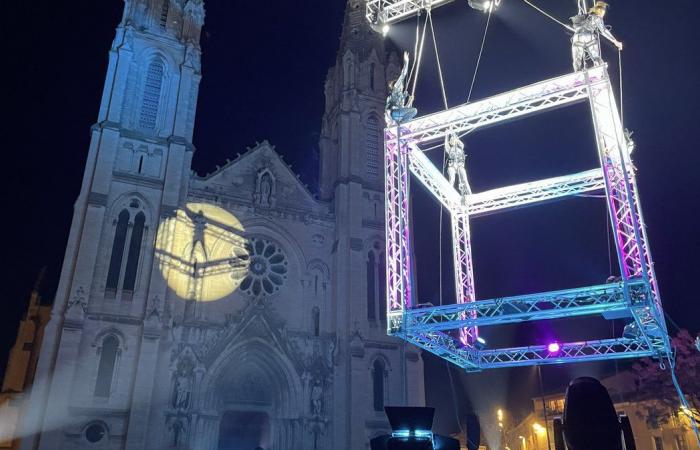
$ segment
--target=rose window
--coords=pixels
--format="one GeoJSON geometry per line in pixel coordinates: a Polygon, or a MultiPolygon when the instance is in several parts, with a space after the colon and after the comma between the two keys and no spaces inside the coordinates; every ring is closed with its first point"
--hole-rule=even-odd
{"type": "Polygon", "coordinates": [[[268,295],[276,293],[284,283],[287,277],[288,267],[288,262],[286,256],[278,245],[266,239],[258,238],[253,238],[245,245],[249,256],[249,270],[247,275],[240,286],[243,291],[253,296],[268,295]]]}

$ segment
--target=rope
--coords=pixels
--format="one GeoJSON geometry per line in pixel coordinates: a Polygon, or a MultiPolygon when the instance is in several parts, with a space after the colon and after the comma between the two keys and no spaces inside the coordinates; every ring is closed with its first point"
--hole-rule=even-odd
{"type": "Polygon", "coordinates": [[[489,27],[491,16],[494,8],[490,8],[489,11],[482,39],[481,45],[476,64],[474,73],[471,82],[469,90],[467,100],[467,104],[471,99],[472,94],[474,86],[480,65],[481,60],[483,52],[485,46],[485,42],[487,34],[489,27]]]}
{"type": "Polygon", "coordinates": [[[523,1],[534,9],[550,19],[557,23],[561,26],[570,31],[573,32],[575,31],[572,27],[559,20],[545,11],[540,8],[532,3],[528,0],[523,0],[523,1]]]}
{"type": "Polygon", "coordinates": [[[622,128],[624,129],[624,123],[625,125],[624,116],[623,90],[623,80],[622,57],[622,51],[618,48],[618,56],[619,78],[619,84],[620,112],[622,128]]]}
{"type": "Polygon", "coordinates": [[[447,98],[444,80],[440,59],[437,43],[436,36],[433,23],[431,11],[428,9],[428,18],[429,20],[436,59],[439,76],[440,84],[443,100],[444,106],[446,110],[449,108],[447,98]]]}
{"type": "Polygon", "coordinates": [[[416,65],[418,53],[418,47],[420,39],[420,20],[421,12],[420,10],[416,16],[416,35],[415,40],[413,57],[414,57],[412,66],[408,76],[408,82],[411,82],[416,65]]]}
{"type": "Polygon", "coordinates": [[[423,53],[426,32],[427,30],[427,22],[430,15],[429,13],[426,17],[423,29],[420,46],[418,52],[417,57],[414,62],[416,70],[415,71],[415,76],[413,80],[413,85],[411,93],[411,98],[415,98],[415,93],[420,71],[423,53]]]}
{"type": "MultiPolygon", "coordinates": [[[[443,75],[437,42],[431,11],[428,9],[428,15],[434,47],[443,101],[444,106],[446,110],[449,108],[448,103],[443,75]]],[[[442,249],[443,237],[443,222],[444,210],[442,204],[440,206],[439,231],[439,303],[442,307],[443,301],[443,289],[442,285],[443,277],[443,253],[442,249]]],[[[446,161],[445,155],[443,152],[442,169],[442,175],[444,176],[446,161]]]]}
{"type": "Polygon", "coordinates": [[[445,360],[446,367],[450,381],[450,384],[452,392],[453,405],[455,413],[455,417],[456,417],[460,432],[460,436],[463,432],[458,408],[456,391],[452,374],[450,368],[449,361],[445,360]]]}

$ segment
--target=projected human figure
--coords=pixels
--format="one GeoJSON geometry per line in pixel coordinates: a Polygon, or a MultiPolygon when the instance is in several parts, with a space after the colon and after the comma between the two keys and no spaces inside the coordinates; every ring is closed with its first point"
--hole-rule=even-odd
{"type": "Polygon", "coordinates": [[[579,14],[571,18],[573,24],[574,34],[572,38],[572,49],[573,67],[575,71],[583,70],[586,66],[586,61],[590,59],[595,67],[604,63],[601,54],[600,37],[601,35],[610,41],[620,50],[623,48],[623,44],[615,38],[605,25],[604,21],[604,17],[607,11],[608,4],[602,1],[597,1],[587,14],[579,14]]]}
{"type": "Polygon", "coordinates": [[[404,62],[402,70],[398,78],[389,84],[390,93],[387,99],[385,111],[386,115],[387,124],[396,123],[400,123],[408,121],[414,118],[417,113],[417,109],[412,107],[413,97],[407,92],[406,85],[409,67],[409,55],[407,51],[404,54],[404,62]]]}
{"type": "Polygon", "coordinates": [[[466,196],[472,193],[470,185],[468,181],[465,165],[466,157],[464,150],[464,145],[457,134],[451,133],[445,137],[445,142],[444,146],[447,159],[447,171],[449,184],[454,187],[456,181],[458,190],[462,198],[462,202],[466,204],[466,196]]]}

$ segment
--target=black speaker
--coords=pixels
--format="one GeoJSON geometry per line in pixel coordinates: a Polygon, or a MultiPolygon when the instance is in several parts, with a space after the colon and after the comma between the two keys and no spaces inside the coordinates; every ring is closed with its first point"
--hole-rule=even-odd
{"type": "Polygon", "coordinates": [[[480,446],[480,440],[481,432],[479,419],[476,414],[468,414],[466,418],[466,428],[465,432],[466,434],[467,450],[478,450],[480,446]]]}
{"type": "Polygon", "coordinates": [[[605,387],[596,379],[589,377],[582,377],[574,380],[569,384],[566,394],[564,416],[564,438],[569,450],[622,450],[622,429],[611,399],[605,387]]]}

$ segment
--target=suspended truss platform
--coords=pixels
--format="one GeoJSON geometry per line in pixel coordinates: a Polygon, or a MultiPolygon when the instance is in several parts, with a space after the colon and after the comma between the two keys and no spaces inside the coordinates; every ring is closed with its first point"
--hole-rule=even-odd
{"type": "MultiPolygon", "coordinates": [[[[387,308],[388,333],[400,337],[469,371],[493,368],[602,360],[648,356],[662,357],[670,354],[670,345],[639,201],[635,173],[607,70],[605,65],[555,78],[420,118],[385,129],[387,308]],[[603,192],[606,199],[621,275],[620,282],[575,289],[486,300],[476,300],[471,249],[470,219],[592,192],[603,192]],[[472,194],[463,199],[420,148],[441,141],[450,133],[459,134],[581,102],[588,102],[591,109],[600,167],[576,174],[525,183],[472,194]],[[413,299],[409,200],[411,174],[451,213],[456,305],[421,307],[413,299]],[[495,349],[486,347],[478,338],[481,327],[583,316],[601,316],[608,319],[627,318],[636,324],[635,331],[620,338],[540,345],[495,349]]],[[[385,1],[407,8],[416,1],[385,1]]],[[[395,11],[396,17],[409,13],[404,9],[395,11]]],[[[384,8],[386,14],[394,14],[390,8],[384,8]]]]}

